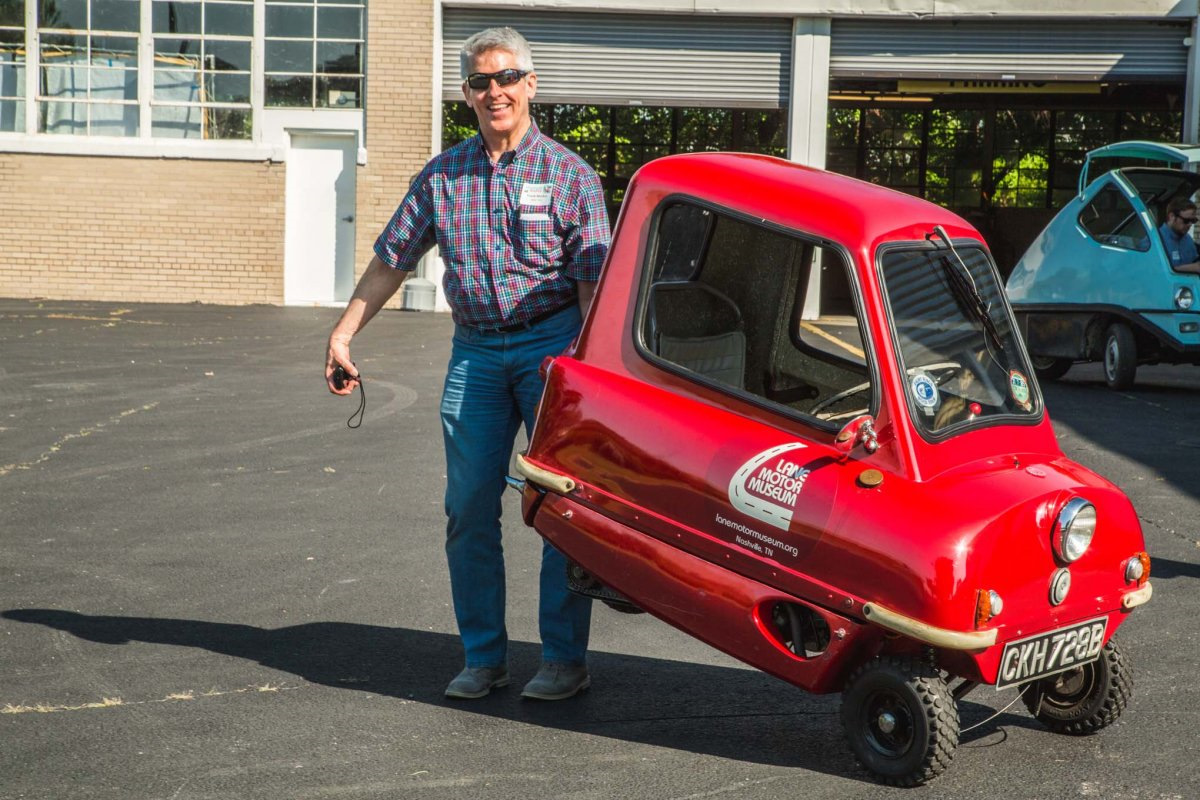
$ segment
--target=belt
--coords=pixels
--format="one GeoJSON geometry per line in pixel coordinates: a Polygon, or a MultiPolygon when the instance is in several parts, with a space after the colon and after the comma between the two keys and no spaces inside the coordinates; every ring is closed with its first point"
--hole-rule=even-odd
{"type": "Polygon", "coordinates": [[[572,299],[559,306],[535,315],[528,319],[522,321],[499,326],[470,326],[483,333],[509,333],[527,330],[536,324],[552,317],[578,304],[576,299],[572,299]]]}

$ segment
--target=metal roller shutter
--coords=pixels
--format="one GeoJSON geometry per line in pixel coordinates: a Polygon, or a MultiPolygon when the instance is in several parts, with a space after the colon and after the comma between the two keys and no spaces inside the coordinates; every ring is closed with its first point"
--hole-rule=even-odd
{"type": "Polygon", "coordinates": [[[831,76],[838,78],[855,77],[1078,81],[1183,79],[1186,74],[1188,50],[1183,40],[1190,35],[1190,23],[1139,20],[1066,22],[1041,20],[1003,21],[922,21],[834,20],[832,25],[831,76]]]}
{"type": "Polygon", "coordinates": [[[777,108],[787,104],[792,37],[790,19],[695,16],[624,15],[528,11],[524,12],[445,8],[443,20],[443,99],[462,99],[458,56],[465,38],[486,27],[509,25],[520,31],[530,42],[538,75],[537,102],[594,104],[777,108]]]}

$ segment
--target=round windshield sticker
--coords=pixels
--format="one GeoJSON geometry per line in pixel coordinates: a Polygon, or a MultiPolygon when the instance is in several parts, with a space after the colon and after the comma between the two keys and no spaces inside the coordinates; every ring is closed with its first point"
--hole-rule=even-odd
{"type": "Polygon", "coordinates": [[[911,389],[917,404],[924,409],[926,414],[932,414],[939,402],[939,394],[935,383],[929,375],[923,372],[918,372],[911,378],[911,389]]]}
{"type": "Polygon", "coordinates": [[[1022,373],[1013,369],[1009,374],[1010,386],[1010,390],[1013,398],[1022,409],[1026,410],[1030,410],[1030,390],[1028,381],[1022,373]]]}

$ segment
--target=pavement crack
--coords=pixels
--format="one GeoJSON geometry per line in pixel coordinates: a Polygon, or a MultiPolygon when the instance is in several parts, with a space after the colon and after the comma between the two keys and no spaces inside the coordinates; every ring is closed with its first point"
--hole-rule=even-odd
{"type": "Polygon", "coordinates": [[[0,478],[15,471],[22,470],[28,470],[48,461],[64,447],[68,442],[84,438],[102,430],[111,425],[118,424],[126,418],[139,412],[152,410],[159,404],[155,402],[123,411],[107,420],[82,428],[78,431],[65,435],[56,441],[36,459],[30,461],[10,464],[0,465],[0,478]]]}
{"type": "Polygon", "coordinates": [[[121,707],[183,702],[205,698],[254,693],[274,693],[302,688],[298,685],[268,684],[253,685],[237,689],[227,690],[212,689],[201,692],[190,690],[173,692],[162,698],[134,701],[126,701],[119,697],[106,697],[98,701],[73,705],[41,703],[31,704],[7,704],[0,708],[0,714],[52,713],[121,707]]]}

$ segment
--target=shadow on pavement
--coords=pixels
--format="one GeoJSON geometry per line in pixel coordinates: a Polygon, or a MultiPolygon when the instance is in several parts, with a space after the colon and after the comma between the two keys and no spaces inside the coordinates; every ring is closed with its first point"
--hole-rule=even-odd
{"type": "MultiPolygon", "coordinates": [[[[254,661],[317,684],[400,698],[526,723],[762,764],[794,767],[870,781],[856,766],[843,740],[837,695],[813,696],[758,671],[602,652],[589,653],[589,666],[601,692],[589,691],[568,702],[544,703],[519,699],[520,684],[537,669],[541,646],[526,642],[509,642],[513,685],[475,701],[448,701],[442,694],[446,682],[461,668],[462,650],[456,635],[343,622],[318,622],[270,630],[241,624],[179,619],[95,616],[54,609],[11,609],[0,614],[5,619],[42,625],[97,643],[119,646],[134,641],[197,648],[254,661]]],[[[963,746],[990,747],[1007,739],[1006,727],[1038,727],[1034,720],[963,701],[960,706],[963,727],[979,722],[975,731],[962,737],[963,746]]]]}
{"type": "Polygon", "coordinates": [[[1151,579],[1169,579],[1179,577],[1200,578],[1200,564],[1195,564],[1157,557],[1152,557],[1151,564],[1151,579]]]}
{"type": "Polygon", "coordinates": [[[1200,412],[1195,403],[1197,388],[1146,381],[1123,393],[1113,393],[1102,381],[1082,379],[1042,383],[1051,418],[1056,423],[1063,423],[1073,428],[1082,436],[1106,450],[1142,464],[1167,481],[1176,491],[1200,499],[1200,486],[1195,479],[1195,462],[1200,453],[1200,412]]]}
{"type": "Polygon", "coordinates": [[[449,701],[442,696],[445,685],[462,666],[462,650],[456,635],[344,622],[318,622],[273,629],[238,624],[192,620],[87,615],[63,610],[30,608],[3,611],[4,619],[47,626],[93,642],[116,646],[135,641],[197,648],[253,661],[318,684],[400,698],[557,729],[570,730],[762,764],[790,766],[842,775],[856,773],[852,758],[842,744],[836,697],[811,696],[757,671],[601,652],[588,654],[596,688],[568,702],[544,703],[519,699],[520,687],[537,668],[541,646],[526,642],[509,643],[513,685],[478,701],[449,701]]]}

